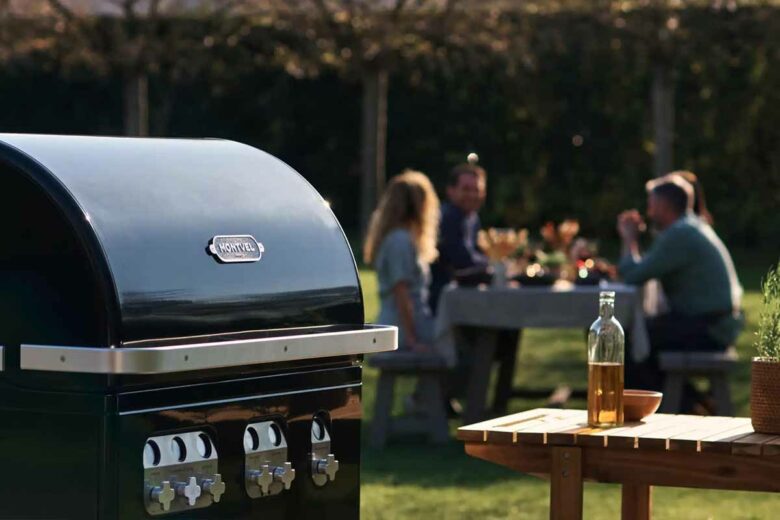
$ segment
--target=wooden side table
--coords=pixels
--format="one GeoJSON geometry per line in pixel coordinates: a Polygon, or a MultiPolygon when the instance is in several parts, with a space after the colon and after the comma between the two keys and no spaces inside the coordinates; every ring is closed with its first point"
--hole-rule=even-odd
{"type": "Polygon", "coordinates": [[[467,454],[523,472],[551,480],[550,519],[560,520],[582,519],[583,480],[622,484],[622,519],[651,519],[652,486],[667,486],[714,489],[780,492],[780,436],[754,433],[748,418],[712,417],[655,414],[644,421],[610,429],[588,428],[585,410],[536,409],[463,427],[458,430],[458,438],[464,442],[467,454]]]}

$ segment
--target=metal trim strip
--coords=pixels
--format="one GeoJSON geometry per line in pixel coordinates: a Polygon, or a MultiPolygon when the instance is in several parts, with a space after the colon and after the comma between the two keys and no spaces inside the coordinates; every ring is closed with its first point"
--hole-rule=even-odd
{"type": "Polygon", "coordinates": [[[20,369],[25,370],[104,374],[161,374],[260,364],[373,353],[397,350],[398,340],[398,327],[382,325],[366,325],[359,329],[309,334],[295,334],[286,336],[169,346],[127,348],[100,348],[22,344],[20,351],[20,369]]]}
{"type": "Polygon", "coordinates": [[[0,372],[4,371],[4,348],[1,344],[0,347],[0,372]]]}
{"type": "Polygon", "coordinates": [[[142,409],[119,412],[119,416],[133,415],[156,412],[183,409],[207,406],[212,406],[245,401],[274,398],[283,396],[325,391],[361,387],[363,383],[349,383],[349,384],[285,391],[272,393],[238,397],[207,401],[142,409]]]}

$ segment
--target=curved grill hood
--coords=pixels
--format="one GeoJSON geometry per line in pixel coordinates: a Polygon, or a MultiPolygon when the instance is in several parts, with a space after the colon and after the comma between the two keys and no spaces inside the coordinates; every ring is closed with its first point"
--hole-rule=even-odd
{"type": "MultiPolygon", "coordinates": [[[[278,159],[252,147],[225,140],[150,139],[0,134],[0,167],[2,176],[17,176],[66,223],[86,267],[83,284],[70,284],[71,291],[94,287],[96,314],[104,314],[104,323],[92,346],[115,346],[143,340],[279,328],[363,323],[362,298],[354,259],[339,223],[320,195],[300,175],[278,159]],[[248,263],[222,263],[208,248],[214,236],[252,235],[265,248],[259,261],[248,263]]],[[[10,233],[17,247],[7,247],[1,260],[7,265],[23,264],[25,241],[57,243],[61,237],[40,237],[41,230],[57,228],[40,223],[35,228],[10,233]]],[[[65,268],[55,276],[57,263],[69,264],[54,251],[48,251],[31,260],[29,265],[45,265],[44,286],[53,278],[79,277],[65,268]]],[[[19,215],[20,223],[45,218],[43,211],[19,215]]],[[[69,293],[57,295],[67,305],[69,293]]],[[[46,248],[34,246],[28,256],[46,248]]],[[[81,319],[102,321],[97,315],[81,319]]]]}

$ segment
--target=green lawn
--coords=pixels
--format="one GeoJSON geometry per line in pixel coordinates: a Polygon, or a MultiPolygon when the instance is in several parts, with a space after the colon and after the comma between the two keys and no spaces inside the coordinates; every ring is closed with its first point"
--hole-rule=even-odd
{"type": "MultiPolygon", "coordinates": [[[[466,456],[460,444],[454,440],[442,447],[431,447],[414,438],[395,441],[382,451],[372,450],[363,445],[362,512],[366,519],[398,519],[405,518],[448,519],[469,518],[492,519],[547,519],[549,497],[548,484],[466,456]]],[[[706,491],[659,487],[654,494],[654,519],[771,519],[780,517],[780,496],[760,493],[706,491]]],[[[552,385],[563,381],[576,386],[586,386],[585,355],[582,331],[526,330],[524,334],[523,345],[518,363],[517,384],[552,385]]],[[[744,301],[749,325],[738,344],[742,361],[732,384],[738,415],[748,415],[749,381],[749,359],[753,356],[752,339],[760,304],[757,288],[763,267],[742,272],[744,284],[749,288],[744,301]]],[[[585,494],[585,518],[593,519],[619,518],[620,497],[617,485],[587,484],[585,494]]],[[[372,272],[364,270],[361,274],[366,302],[366,319],[371,320],[377,313],[376,280],[372,272]]],[[[364,377],[365,429],[372,418],[377,371],[366,366],[364,377]]],[[[544,404],[540,402],[514,400],[510,405],[513,412],[544,404]]],[[[573,401],[570,407],[583,407],[585,403],[573,401]]],[[[450,425],[453,433],[458,424],[453,420],[450,425]]]]}

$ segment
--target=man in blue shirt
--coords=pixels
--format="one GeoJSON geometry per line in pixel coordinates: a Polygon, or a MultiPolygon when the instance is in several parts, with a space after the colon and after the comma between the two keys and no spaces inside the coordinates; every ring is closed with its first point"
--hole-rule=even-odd
{"type": "MultiPolygon", "coordinates": [[[[431,266],[430,307],[435,315],[443,288],[453,280],[457,272],[467,270],[487,270],[488,260],[477,244],[477,235],[481,227],[478,211],[484,203],[486,194],[486,172],[482,167],[471,164],[460,164],[450,172],[446,189],[447,201],[442,204],[438,243],[439,257],[431,266]]],[[[500,330],[497,339],[496,361],[500,361],[500,367],[494,404],[495,411],[503,413],[511,393],[518,342],[518,330],[500,330]]],[[[466,345],[458,344],[458,360],[448,385],[448,409],[451,414],[459,412],[460,405],[455,398],[463,396],[470,377],[473,357],[473,345],[477,336],[475,327],[460,327],[461,334],[466,345]]]]}
{"type": "Polygon", "coordinates": [[[486,186],[486,171],[477,165],[463,164],[455,167],[450,173],[446,189],[447,202],[442,203],[438,243],[439,257],[431,266],[432,277],[429,300],[432,311],[436,313],[439,297],[443,288],[454,279],[456,271],[472,268],[487,268],[488,260],[477,245],[477,234],[481,226],[478,212],[485,200],[486,186]]]}

